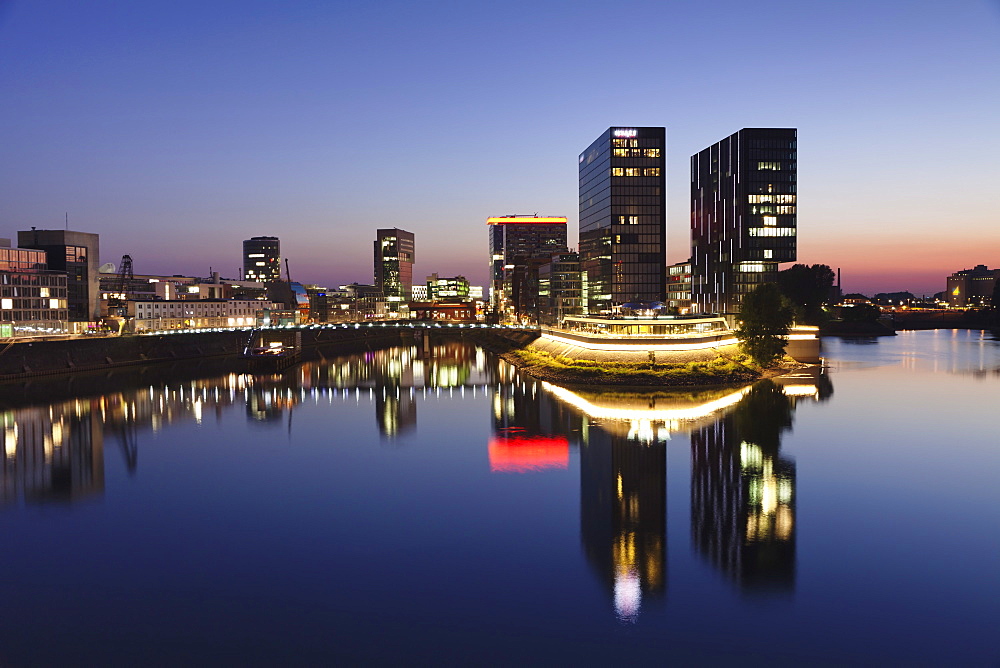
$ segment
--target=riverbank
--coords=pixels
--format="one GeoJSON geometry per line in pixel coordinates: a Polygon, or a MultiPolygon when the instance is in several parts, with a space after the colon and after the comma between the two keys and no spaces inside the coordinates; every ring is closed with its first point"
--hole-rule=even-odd
{"type": "MultiPolygon", "coordinates": [[[[775,377],[815,365],[800,363],[787,358],[771,368],[759,369],[751,366],[734,350],[726,350],[714,358],[688,361],[606,361],[600,362],[556,356],[530,346],[493,351],[506,361],[532,377],[566,387],[583,387],[592,388],[596,386],[646,388],[709,388],[745,385],[762,379],[775,377]]],[[[726,346],[733,349],[737,346],[726,346]]]]}

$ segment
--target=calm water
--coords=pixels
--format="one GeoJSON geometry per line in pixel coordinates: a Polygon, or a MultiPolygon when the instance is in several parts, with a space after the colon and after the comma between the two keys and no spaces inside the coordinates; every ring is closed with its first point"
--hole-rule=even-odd
{"type": "Polygon", "coordinates": [[[458,342],[438,345],[428,357],[407,347],[306,365],[279,378],[235,375],[161,383],[125,375],[117,392],[37,403],[38,388],[4,388],[0,532],[0,664],[303,664],[342,661],[597,663],[681,659],[729,663],[952,663],[994,665],[1000,660],[1000,429],[1000,343],[977,331],[914,332],[875,342],[825,341],[829,369],[736,390],[671,394],[572,392],[537,383],[481,351],[458,342]]]}

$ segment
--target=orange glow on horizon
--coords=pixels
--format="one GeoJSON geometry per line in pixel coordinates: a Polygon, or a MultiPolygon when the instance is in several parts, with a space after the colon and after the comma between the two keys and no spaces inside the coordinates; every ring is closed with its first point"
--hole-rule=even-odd
{"type": "Polygon", "coordinates": [[[567,469],[569,461],[569,440],[560,436],[537,436],[533,437],[513,436],[494,436],[489,443],[490,471],[496,473],[523,473],[552,468],[567,469]]]}

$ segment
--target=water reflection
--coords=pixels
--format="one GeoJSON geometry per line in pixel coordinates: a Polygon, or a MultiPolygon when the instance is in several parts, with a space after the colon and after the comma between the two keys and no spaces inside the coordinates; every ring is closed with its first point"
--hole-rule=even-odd
{"type": "Polygon", "coordinates": [[[542,383],[545,393],[576,412],[580,421],[581,531],[586,556],[610,591],[616,614],[622,622],[635,622],[643,606],[663,598],[666,588],[666,444],[673,434],[686,433],[690,435],[692,459],[692,538],[698,552],[747,590],[791,590],[794,585],[795,551],[795,462],[779,454],[781,434],[792,426],[792,411],[799,400],[826,400],[833,392],[828,376],[812,370],[737,389],[638,393],[579,391],[542,383]]]}
{"type": "Polygon", "coordinates": [[[3,431],[3,460],[0,469],[0,497],[4,504],[15,504],[22,498],[26,503],[65,502],[73,501],[102,493],[104,488],[104,463],[102,423],[95,411],[94,402],[74,401],[44,409],[26,408],[4,412],[0,418],[0,427],[3,431]]]}
{"type": "Polygon", "coordinates": [[[52,499],[70,501],[104,492],[104,438],[117,440],[128,472],[137,471],[142,435],[179,420],[199,422],[241,402],[251,425],[291,425],[295,407],[306,401],[369,403],[382,438],[393,441],[416,428],[420,398],[468,391],[488,398],[493,425],[487,446],[490,470],[501,475],[567,469],[577,448],[580,462],[580,533],[584,555],[607,589],[617,616],[624,622],[636,621],[643,607],[665,598],[667,586],[667,443],[676,435],[689,435],[691,447],[691,522],[693,543],[698,553],[744,589],[792,590],[795,579],[795,463],[780,452],[782,434],[791,428],[796,401],[825,399],[833,391],[825,375],[790,376],[738,389],[637,393],[570,390],[523,376],[507,363],[459,340],[429,347],[402,346],[309,362],[280,375],[229,374],[214,378],[165,382],[37,407],[13,407],[2,414],[4,456],[0,491],[6,503],[52,499]]]}

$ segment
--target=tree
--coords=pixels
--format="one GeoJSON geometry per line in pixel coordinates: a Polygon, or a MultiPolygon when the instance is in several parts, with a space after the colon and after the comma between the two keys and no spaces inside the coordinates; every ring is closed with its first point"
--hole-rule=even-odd
{"type": "Polygon", "coordinates": [[[784,354],[789,328],[793,320],[794,310],[788,299],[783,296],[777,284],[765,283],[758,286],[744,297],[738,318],[739,325],[735,332],[741,343],[743,350],[757,364],[763,367],[770,366],[773,362],[784,354]]]}
{"type": "Polygon", "coordinates": [[[791,267],[778,273],[778,285],[781,291],[799,311],[800,318],[805,322],[812,324],[818,324],[823,318],[822,306],[830,297],[836,274],[828,265],[820,264],[808,265],[796,264],[791,267]]]}

